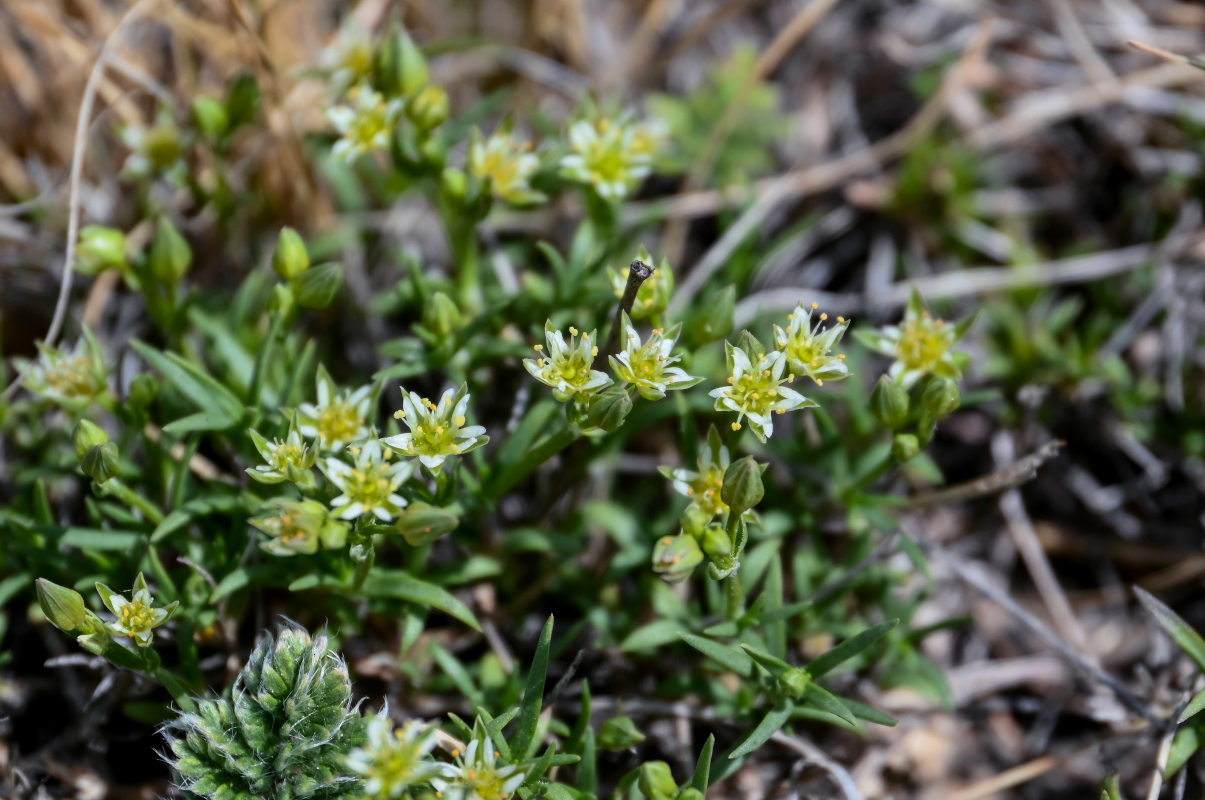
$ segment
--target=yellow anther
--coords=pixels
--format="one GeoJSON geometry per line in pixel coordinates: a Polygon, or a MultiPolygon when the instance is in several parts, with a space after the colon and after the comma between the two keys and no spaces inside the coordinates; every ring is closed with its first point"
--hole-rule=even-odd
{"type": "Polygon", "coordinates": [[[538,352],[542,351],[545,347],[541,344],[537,344],[535,345],[534,346],[534,350],[538,352]]]}
{"type": "Polygon", "coordinates": [[[812,310],[813,309],[817,309],[819,308],[819,304],[817,302],[813,302],[811,305],[812,310]]]}
{"type": "Polygon", "coordinates": [[[457,415],[454,421],[457,426],[461,427],[465,425],[466,419],[464,415],[457,415]]]}
{"type": "Polygon", "coordinates": [[[731,425],[731,429],[734,431],[740,430],[741,426],[742,425],[738,422],[733,422],[731,425]]]}
{"type": "Polygon", "coordinates": [[[400,410],[395,411],[393,415],[393,419],[399,420],[403,419],[405,415],[404,410],[398,409],[400,410]]]}
{"type": "Polygon", "coordinates": [[[828,317],[827,313],[821,313],[818,318],[822,321],[824,321],[828,319],[828,317]]]}

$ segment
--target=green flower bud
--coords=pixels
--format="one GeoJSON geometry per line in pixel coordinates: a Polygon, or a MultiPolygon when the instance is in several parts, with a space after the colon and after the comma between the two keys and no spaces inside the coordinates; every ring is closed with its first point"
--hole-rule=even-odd
{"type": "Polygon", "coordinates": [[[279,283],[274,286],[269,298],[267,306],[269,312],[280,315],[288,315],[292,310],[295,304],[295,297],[292,288],[288,285],[279,283]]]}
{"type": "Polygon", "coordinates": [[[459,522],[459,517],[443,508],[434,507],[424,502],[415,502],[406,508],[396,522],[396,527],[408,544],[416,548],[429,543],[457,529],[459,522]]]}
{"type": "Polygon", "coordinates": [[[645,735],[638,730],[633,720],[625,715],[606,720],[601,727],[598,739],[598,745],[601,749],[616,751],[626,750],[645,740],[645,735]]]}
{"type": "Polygon", "coordinates": [[[688,578],[705,557],[694,537],[685,534],[672,537],[665,537],[659,540],[654,547],[652,568],[666,581],[672,583],[680,582],[688,578]]]}
{"type": "Polygon", "coordinates": [[[596,429],[609,433],[617,431],[624,423],[633,406],[631,398],[626,389],[613,385],[597,394],[588,396],[588,405],[585,417],[585,427],[596,429]]]}
{"type": "Polygon", "coordinates": [[[726,563],[732,559],[732,542],[727,532],[722,525],[712,523],[705,528],[701,537],[703,550],[710,559],[717,561],[722,561],[726,563]]]}
{"type": "Polygon", "coordinates": [[[450,339],[463,326],[463,319],[460,311],[455,302],[445,293],[441,291],[436,291],[423,307],[423,326],[432,334],[444,340],[450,339]]]}
{"type": "Polygon", "coordinates": [[[641,766],[637,785],[640,791],[650,800],[674,800],[678,791],[678,787],[672,776],[671,768],[665,761],[655,761],[647,762],[641,766]]]}
{"type": "Polygon", "coordinates": [[[936,427],[936,418],[927,408],[922,411],[917,424],[916,435],[919,443],[922,447],[927,446],[934,436],[936,427]]]}
{"type": "Polygon", "coordinates": [[[144,408],[154,401],[159,391],[159,383],[151,373],[140,373],[131,381],[128,393],[128,402],[135,407],[144,408]]]}
{"type": "Polygon", "coordinates": [[[752,363],[757,365],[766,352],[764,345],[749,330],[743,329],[737,338],[736,346],[745,351],[752,363]]]}
{"type": "Polygon", "coordinates": [[[36,592],[40,608],[47,619],[56,627],[65,632],[77,630],[83,627],[87,616],[87,612],[82,595],[71,589],[59,585],[40,577],[36,582],[36,592]]]}
{"type": "Polygon", "coordinates": [[[194,123],[201,132],[211,139],[217,139],[226,132],[229,122],[229,118],[226,111],[221,102],[211,97],[200,96],[193,99],[192,110],[194,123]]]}
{"type": "Polygon", "coordinates": [[[332,301],[342,286],[344,269],[342,265],[337,263],[327,263],[310,269],[295,278],[292,282],[292,288],[297,302],[305,308],[314,309],[325,309],[332,301]]]}
{"type": "Polygon", "coordinates": [[[292,227],[284,227],[281,231],[272,258],[272,267],[280,277],[286,280],[292,280],[306,271],[310,265],[310,258],[304,240],[292,227]]]}
{"type": "Polygon", "coordinates": [[[460,169],[453,167],[446,167],[441,174],[441,180],[443,191],[449,196],[455,199],[463,201],[467,195],[467,184],[468,180],[466,174],[460,169]]]}
{"type": "Polygon", "coordinates": [[[168,217],[160,217],[157,229],[151,244],[148,261],[151,274],[158,280],[167,285],[174,285],[186,274],[191,265],[193,256],[190,246],[168,217]]]}
{"type": "Polygon", "coordinates": [[[442,86],[432,85],[423,89],[408,102],[407,113],[410,118],[420,130],[427,131],[433,130],[445,122],[449,115],[450,102],[446,91],[442,86]]]}
{"type": "Polygon", "coordinates": [[[91,447],[81,460],[81,470],[90,478],[98,484],[102,484],[119,474],[119,453],[116,445],[111,442],[91,447]]]}
{"type": "Polygon", "coordinates": [[[784,671],[779,677],[779,681],[784,693],[793,698],[798,698],[802,696],[811,679],[810,675],[805,670],[794,668],[784,671]]]}
{"type": "Polygon", "coordinates": [[[725,338],[735,327],[734,317],[736,298],[736,287],[728,286],[719,294],[700,304],[701,312],[690,324],[690,337],[697,346],[725,338]]]}
{"type": "Polygon", "coordinates": [[[721,499],[729,506],[731,513],[740,515],[759,504],[764,496],[764,488],[761,476],[768,465],[759,464],[749,455],[729,464],[725,472],[721,492],[721,499]]]}
{"type": "Polygon", "coordinates": [[[121,269],[126,265],[125,249],[126,245],[126,237],[122,231],[98,225],[88,225],[81,230],[76,251],[75,269],[83,274],[92,275],[114,267],[121,269]]]}
{"type": "Polygon", "coordinates": [[[897,433],[893,439],[891,453],[894,460],[899,463],[905,463],[916,457],[920,451],[921,445],[916,435],[904,433],[897,433]]]}
{"type": "Polygon", "coordinates": [[[110,438],[104,430],[87,419],[81,419],[77,424],[73,432],[73,443],[77,457],[81,462],[92,448],[109,442],[110,438]]]}
{"type": "Polygon", "coordinates": [[[677,800],[705,800],[705,795],[699,790],[693,787],[687,787],[677,796],[677,800]]]}
{"type": "Polygon", "coordinates": [[[104,632],[89,634],[78,636],[76,640],[79,645],[96,655],[103,656],[110,643],[110,638],[108,634],[104,632]]]}
{"type": "Polygon", "coordinates": [[[961,405],[961,396],[956,382],[948,378],[933,377],[928,381],[922,394],[921,401],[923,407],[938,419],[951,413],[961,405]]]}
{"type": "Polygon", "coordinates": [[[909,410],[909,401],[908,390],[884,374],[879,380],[871,395],[870,402],[871,410],[879,421],[887,428],[894,429],[901,427],[906,422],[909,410]]]}
{"type": "Polygon", "coordinates": [[[421,89],[428,83],[429,77],[427,62],[421,51],[406,31],[399,26],[395,26],[382,42],[374,61],[375,84],[380,91],[387,95],[410,95],[421,89]]]}
{"type": "Polygon", "coordinates": [[[679,520],[684,533],[698,539],[702,539],[706,527],[712,519],[712,515],[705,511],[697,503],[691,503],[680,516],[679,520]]]}

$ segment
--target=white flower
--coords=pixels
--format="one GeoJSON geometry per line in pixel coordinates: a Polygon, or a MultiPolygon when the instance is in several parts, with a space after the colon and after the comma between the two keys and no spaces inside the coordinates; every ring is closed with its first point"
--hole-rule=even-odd
{"type": "Polygon", "coordinates": [[[817,322],[812,325],[812,312],[819,307],[815,302],[808,309],[800,302],[789,316],[790,321],[786,331],[774,324],[775,345],[786,354],[791,369],[798,375],[805,375],[821,386],[826,381],[842,380],[850,375],[844,354],[830,354],[831,349],[838,344],[849,325],[848,320],[839,316],[835,325],[828,327],[822,326],[829,316],[825,313],[819,314],[817,322]]]}
{"type": "Polygon", "coordinates": [[[732,423],[733,430],[739,430],[742,420],[747,419],[752,430],[760,441],[765,442],[773,433],[772,412],[782,413],[802,407],[816,407],[816,403],[784,385],[794,380],[794,375],[783,378],[787,357],[782,351],[775,350],[760,356],[755,367],[746,351],[726,342],[726,356],[731,375],[728,380],[729,386],[718,388],[708,393],[716,399],[715,409],[737,412],[737,421],[732,423]]]}
{"type": "Polygon", "coordinates": [[[286,439],[269,441],[253,429],[249,429],[248,434],[259,453],[266,463],[246,470],[250,477],[258,482],[270,484],[280,483],[288,480],[303,488],[311,488],[315,485],[311,471],[317,454],[310,450],[303,440],[295,424],[291,424],[286,439]]]}
{"type": "Polygon", "coordinates": [[[687,497],[709,518],[728,512],[728,505],[720,498],[725,473],[730,463],[729,451],[723,444],[716,429],[713,425],[709,431],[707,445],[697,459],[695,470],[663,466],[659,468],[662,475],[671,480],[674,490],[687,497]]]}
{"type": "Polygon", "coordinates": [[[464,454],[489,442],[483,426],[465,426],[469,396],[466,385],[462,384],[459,388],[446,390],[437,404],[403,388],[403,408],[395,413],[395,418],[401,419],[412,430],[381,440],[382,444],[405,456],[415,457],[432,472],[438,472],[448,456],[464,454]]]}
{"type": "Polygon", "coordinates": [[[651,160],[646,138],[638,135],[638,127],[625,117],[617,121],[601,118],[596,121],[581,120],[570,126],[568,137],[570,146],[573,152],[563,157],[560,163],[562,174],[571,179],[592,186],[599,196],[609,200],[622,200],[651,172],[651,160]]]}
{"type": "Polygon", "coordinates": [[[643,343],[627,315],[622,313],[622,325],[624,350],[617,356],[611,356],[609,360],[613,371],[622,381],[634,385],[641,395],[650,401],[664,399],[667,390],[677,390],[689,388],[700,382],[701,378],[690,375],[680,368],[673,366],[681,357],[671,354],[681,330],[680,322],[667,332],[660,328],[654,329],[647,343],[643,343]]]}
{"type": "Polygon", "coordinates": [[[106,607],[116,616],[116,620],[106,625],[110,632],[119,636],[130,636],[140,648],[149,646],[153,638],[153,629],[167,622],[177,609],[180,602],[176,601],[163,608],[154,608],[152,596],[141,571],[135,581],[132,599],[127,600],[123,595],[115,593],[105,585],[99,582],[95,584],[97,591],[106,607]]]}
{"type": "Polygon", "coordinates": [[[106,374],[107,370],[99,344],[86,327],[82,337],[71,351],[66,351],[38,342],[39,358],[35,361],[17,360],[17,367],[26,374],[26,387],[41,398],[66,406],[81,408],[89,404],[103,393],[107,387],[106,374]]]}
{"type": "Polygon", "coordinates": [[[610,384],[612,379],[603,372],[591,368],[599,349],[593,343],[597,340],[596,331],[580,333],[575,327],[569,327],[571,338],[567,344],[560,330],[554,330],[549,320],[545,325],[546,353],[543,345],[536,345],[534,349],[541,355],[535,358],[524,359],[524,366],[533,377],[553,388],[554,397],[559,401],[566,402],[576,394],[590,394],[610,384]]]}
{"type": "Polygon", "coordinates": [[[363,438],[368,434],[367,419],[372,401],[372,386],[365,386],[353,392],[341,391],[321,364],[317,371],[316,386],[317,404],[303,403],[298,407],[298,430],[302,435],[316,440],[322,451],[337,451],[349,443],[363,438]]]}
{"type": "Polygon", "coordinates": [[[407,788],[428,783],[434,778],[451,773],[454,768],[430,758],[429,754],[437,742],[435,729],[417,720],[410,720],[399,728],[389,719],[387,708],[380,713],[369,718],[366,728],[367,742],[347,756],[346,763],[349,770],[364,777],[363,790],[366,796],[383,800],[396,800],[406,795],[407,788]]]}
{"type": "Polygon", "coordinates": [[[342,105],[329,109],[326,114],[341,136],[332,149],[332,157],[350,163],[365,154],[386,149],[389,144],[389,139],[404,109],[401,99],[395,99],[387,102],[379,93],[365,86],[356,86],[346,94],[352,105],[342,105]]]}
{"type": "Polygon", "coordinates": [[[530,143],[519,143],[511,134],[496,132],[483,142],[475,131],[470,148],[468,162],[469,172],[483,180],[488,180],[491,194],[511,204],[524,205],[540,202],[545,199],[545,195],[531,188],[529,180],[539,170],[539,158],[531,150],[530,143]]]}
{"type": "Polygon", "coordinates": [[[407,501],[396,493],[399,486],[411,476],[414,468],[406,461],[389,462],[388,454],[383,454],[380,444],[374,437],[359,446],[348,448],[356,460],[352,466],[336,458],[327,458],[322,469],[328,479],[342,492],[329,503],[341,519],[353,520],[365,514],[371,514],[385,522],[389,522],[400,514],[407,501]]]}
{"type": "Polygon", "coordinates": [[[479,718],[474,727],[473,736],[464,753],[446,775],[432,779],[431,784],[445,799],[458,800],[503,800],[512,796],[523,783],[526,776],[524,768],[517,765],[497,765],[498,753],[479,718]]]}

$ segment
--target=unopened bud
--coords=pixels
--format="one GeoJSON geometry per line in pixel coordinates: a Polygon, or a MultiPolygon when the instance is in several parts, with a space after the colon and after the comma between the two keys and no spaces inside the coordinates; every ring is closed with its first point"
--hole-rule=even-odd
{"type": "Polygon", "coordinates": [[[796,668],[784,671],[779,677],[779,681],[785,693],[792,698],[798,698],[803,695],[811,679],[810,675],[806,671],[796,668]]]}
{"type": "Polygon", "coordinates": [[[285,316],[291,312],[295,304],[295,298],[293,290],[289,285],[277,283],[273,288],[268,301],[267,308],[270,313],[285,316]]]}
{"type": "Polygon", "coordinates": [[[119,475],[119,452],[116,445],[110,441],[103,444],[91,447],[81,460],[81,470],[90,478],[98,484],[102,484],[119,475]]]}
{"type": "Polygon", "coordinates": [[[637,785],[641,793],[650,800],[674,800],[679,788],[673,778],[669,765],[663,761],[647,762],[641,766],[637,785]]]}
{"type": "Polygon", "coordinates": [[[83,460],[92,447],[108,443],[111,439],[104,430],[89,420],[81,419],[77,424],[73,432],[73,443],[78,459],[83,460]]]}
{"type": "Polygon", "coordinates": [[[286,280],[292,280],[306,271],[310,265],[310,258],[304,241],[297,231],[290,227],[284,227],[281,231],[272,258],[272,267],[280,277],[286,280]]]}
{"type": "Polygon", "coordinates": [[[383,40],[375,58],[374,69],[377,88],[385,94],[393,96],[414,94],[428,83],[429,77],[427,62],[421,51],[406,31],[399,26],[395,26],[383,40]]]}
{"type": "Polygon", "coordinates": [[[154,401],[159,391],[159,383],[151,373],[140,373],[131,381],[128,392],[128,402],[136,407],[144,408],[154,401]]]}
{"type": "Polygon", "coordinates": [[[461,313],[455,302],[445,292],[437,291],[430,298],[423,308],[423,325],[431,333],[444,339],[450,338],[461,328],[463,321],[461,313]]]}
{"type": "Polygon", "coordinates": [[[732,559],[732,540],[722,525],[713,523],[707,526],[704,530],[701,538],[702,542],[702,548],[708,557],[715,561],[721,561],[726,563],[732,559]]]}
{"type": "Polygon", "coordinates": [[[896,429],[905,424],[909,411],[909,400],[908,391],[897,382],[885,375],[879,379],[870,399],[870,405],[872,411],[881,424],[890,429],[896,429]]]}
{"type": "Polygon", "coordinates": [[[216,139],[225,133],[229,124],[229,118],[226,111],[221,102],[211,97],[199,96],[193,100],[192,109],[194,123],[199,130],[211,139],[216,139]]]}
{"type": "Polygon", "coordinates": [[[36,581],[36,592],[40,608],[47,619],[59,629],[68,632],[77,630],[84,626],[87,612],[82,595],[73,590],[44,579],[40,578],[36,581]]]}
{"type": "Polygon", "coordinates": [[[314,309],[322,309],[328,306],[342,287],[344,269],[342,265],[337,263],[327,263],[309,269],[293,280],[292,285],[296,301],[305,308],[314,309]]]}
{"type": "Polygon", "coordinates": [[[462,201],[466,198],[467,192],[467,175],[461,170],[454,167],[446,167],[441,174],[441,181],[444,192],[451,197],[462,201]]]}
{"type": "Polygon", "coordinates": [[[438,127],[448,118],[450,102],[446,91],[442,86],[432,85],[424,88],[410,100],[407,106],[407,114],[420,130],[429,131],[438,127]]]}
{"type": "Polygon", "coordinates": [[[396,523],[396,527],[408,544],[414,547],[419,547],[434,541],[456,529],[459,524],[459,518],[445,509],[432,506],[422,502],[415,502],[406,508],[396,523]]]}
{"type": "Polygon", "coordinates": [[[748,356],[751,363],[757,364],[766,353],[764,345],[749,330],[743,329],[737,338],[736,347],[745,351],[748,356]]]}
{"type": "Polygon", "coordinates": [[[624,388],[617,386],[612,386],[589,398],[585,421],[586,427],[598,429],[612,434],[622,426],[631,410],[633,404],[630,396],[624,388]]]}
{"type": "Polygon", "coordinates": [[[633,720],[625,716],[607,719],[601,727],[598,739],[598,746],[603,750],[621,751],[626,750],[645,740],[645,735],[638,730],[633,720]]]}
{"type": "Polygon", "coordinates": [[[692,503],[683,512],[679,517],[679,521],[685,533],[695,538],[701,538],[707,525],[713,517],[697,505],[692,503]]]}
{"type": "Polygon", "coordinates": [[[948,378],[941,378],[933,377],[927,383],[921,396],[921,403],[934,417],[939,419],[951,413],[961,405],[961,396],[956,382],[948,378]]]}
{"type": "Polygon", "coordinates": [[[894,436],[892,444],[891,453],[894,460],[899,463],[905,463],[916,457],[920,451],[921,445],[916,435],[905,433],[899,433],[894,436]]]}
{"type": "Polygon", "coordinates": [[[704,555],[697,542],[693,537],[681,534],[673,537],[665,537],[659,540],[654,547],[652,568],[666,581],[672,583],[680,582],[688,578],[696,567],[702,562],[704,555]]]}
{"type": "Polygon", "coordinates": [[[174,285],[186,274],[191,265],[193,256],[190,246],[168,217],[160,217],[157,229],[151,244],[148,261],[151,274],[158,280],[167,285],[174,285]]]}
{"type": "Polygon", "coordinates": [[[759,464],[750,456],[746,456],[731,463],[725,471],[721,492],[721,499],[729,506],[731,513],[739,515],[757,506],[764,496],[764,487],[761,476],[768,465],[759,464]]]}
{"type": "Polygon", "coordinates": [[[120,268],[126,265],[125,249],[126,245],[126,236],[121,230],[97,225],[88,225],[81,230],[76,251],[76,270],[84,274],[93,275],[110,268],[120,268]]]}

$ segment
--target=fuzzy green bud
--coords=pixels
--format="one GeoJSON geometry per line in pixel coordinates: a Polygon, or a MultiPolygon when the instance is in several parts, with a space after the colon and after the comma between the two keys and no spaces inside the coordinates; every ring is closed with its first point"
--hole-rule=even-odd
{"type": "Polygon", "coordinates": [[[128,402],[135,407],[144,408],[154,401],[159,391],[159,383],[151,373],[140,373],[131,381],[128,393],[128,402]]]}
{"type": "Polygon", "coordinates": [[[191,265],[193,256],[190,246],[168,217],[160,217],[156,231],[150,247],[148,262],[151,274],[158,280],[167,285],[174,285],[186,274],[191,265]]]}
{"type": "Polygon", "coordinates": [[[309,269],[291,281],[296,301],[302,306],[310,309],[322,309],[328,306],[342,287],[344,271],[343,265],[336,263],[327,263],[309,269]]]}
{"type": "Polygon", "coordinates": [[[892,442],[891,453],[894,460],[899,463],[905,463],[913,459],[919,454],[921,446],[916,435],[905,433],[897,433],[894,437],[892,442]]]}
{"type": "Polygon", "coordinates": [[[431,333],[443,339],[449,339],[463,326],[462,314],[454,301],[445,293],[441,291],[436,291],[423,307],[423,326],[431,333]]]}
{"type": "Polygon", "coordinates": [[[783,690],[789,697],[798,698],[802,696],[811,680],[811,676],[804,670],[796,668],[792,668],[784,671],[778,678],[778,679],[783,690]]]}
{"type": "Polygon", "coordinates": [[[81,460],[81,470],[90,478],[98,484],[102,484],[119,474],[119,452],[115,443],[110,442],[90,448],[81,460]]]}
{"type": "Polygon", "coordinates": [[[722,292],[701,304],[701,314],[693,319],[690,325],[690,337],[698,346],[725,338],[735,327],[734,319],[736,299],[736,290],[734,286],[728,286],[722,292]]]}
{"type": "Polygon", "coordinates": [[[310,258],[304,241],[297,231],[290,227],[284,227],[281,231],[272,258],[272,267],[280,277],[286,280],[292,280],[306,271],[310,265],[310,258]]]}
{"type": "Polygon", "coordinates": [[[40,578],[36,582],[36,592],[40,608],[47,619],[56,627],[65,632],[70,632],[83,628],[87,617],[87,612],[82,595],[73,590],[44,579],[40,578]]]}
{"type": "Polygon", "coordinates": [[[647,762],[640,767],[638,782],[638,789],[650,800],[674,800],[678,791],[678,787],[672,776],[671,770],[668,764],[663,761],[647,762]]]}
{"type": "Polygon", "coordinates": [[[688,578],[696,567],[702,562],[704,555],[696,539],[690,536],[681,534],[673,537],[664,537],[658,541],[654,547],[652,568],[666,581],[672,583],[680,582],[688,578]]]}
{"type": "Polygon", "coordinates": [[[767,466],[759,464],[749,455],[731,463],[725,471],[721,492],[721,500],[730,507],[731,512],[740,515],[759,504],[764,496],[764,487],[761,476],[767,466]]]}
{"type": "Polygon", "coordinates": [[[123,268],[126,264],[125,250],[126,244],[125,234],[120,230],[98,225],[88,225],[81,230],[76,251],[75,269],[84,274],[93,275],[110,268],[123,268]]]}
{"type": "Polygon", "coordinates": [[[456,515],[444,509],[421,502],[414,502],[406,508],[396,522],[396,527],[408,544],[414,547],[420,547],[450,533],[458,527],[459,519],[456,515]]]}
{"type": "Polygon", "coordinates": [[[77,457],[81,462],[92,448],[110,442],[110,438],[104,430],[89,420],[81,419],[77,424],[73,432],[73,443],[77,457]]]}
{"type": "Polygon", "coordinates": [[[217,139],[225,133],[229,124],[229,117],[221,102],[212,97],[200,96],[193,99],[192,110],[194,123],[201,132],[211,139],[217,139]]]}
{"type": "Polygon", "coordinates": [[[430,85],[423,89],[411,99],[407,105],[407,114],[419,129],[425,131],[431,131],[444,123],[449,115],[450,102],[447,92],[442,86],[430,85]]]}
{"type": "Polygon", "coordinates": [[[590,396],[588,400],[588,406],[585,416],[585,427],[612,433],[618,430],[622,426],[631,410],[633,405],[630,395],[623,387],[613,385],[595,395],[590,396]]]}
{"type": "Polygon", "coordinates": [[[638,730],[633,720],[625,716],[607,719],[601,727],[598,739],[598,746],[603,750],[621,751],[626,750],[645,740],[645,735],[638,730]]]}
{"type": "Polygon", "coordinates": [[[905,424],[909,411],[909,401],[908,390],[884,374],[879,380],[870,397],[870,405],[872,411],[881,424],[890,429],[896,429],[905,424]]]}
{"type": "Polygon", "coordinates": [[[934,377],[928,381],[922,394],[921,401],[923,407],[938,419],[951,413],[961,406],[961,396],[956,382],[948,378],[940,378],[934,377]]]}

